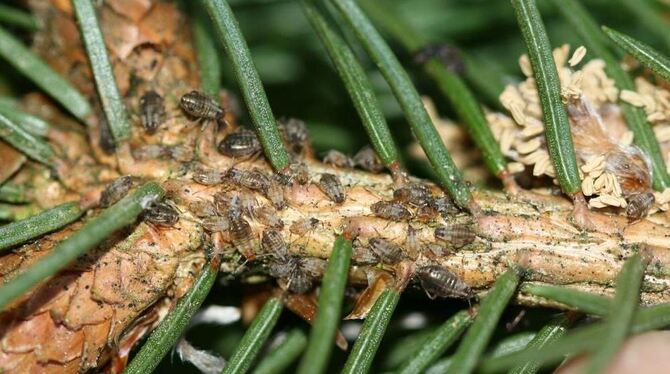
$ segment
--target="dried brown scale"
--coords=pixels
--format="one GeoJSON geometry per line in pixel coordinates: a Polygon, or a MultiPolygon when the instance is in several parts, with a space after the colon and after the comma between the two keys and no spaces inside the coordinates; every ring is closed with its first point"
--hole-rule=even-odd
{"type": "MultiPolygon", "coordinates": [[[[11,183],[28,183],[33,186],[36,206],[45,208],[98,191],[121,175],[128,174],[139,180],[158,179],[183,217],[172,228],[140,223],[130,227],[131,235],[108,243],[15,304],[20,306],[0,315],[0,338],[6,343],[0,346],[0,367],[26,371],[73,372],[106,365],[121,341],[127,348],[159,322],[160,318],[187,290],[205,257],[203,240],[215,242],[217,248],[234,246],[253,258],[259,250],[261,234],[270,226],[247,215],[254,208],[254,199],[273,210],[263,192],[246,189],[225,179],[220,185],[206,186],[193,182],[191,174],[181,175],[182,159],[134,161],[131,150],[120,147],[112,157],[101,152],[97,141],[89,145],[80,130],[65,126],[52,145],[72,144],[65,157],[72,172],[66,181],[53,180],[45,168],[29,163],[12,178],[11,183]],[[214,201],[218,193],[237,198],[238,202],[227,204],[222,216],[232,218],[235,228],[211,234],[204,234],[192,202],[214,201]],[[45,304],[37,298],[47,287],[73,281],[78,287],[62,290],[45,304]],[[38,345],[46,347],[73,347],[46,364],[38,345]],[[131,328],[143,315],[146,321],[141,330],[131,328]],[[99,308],[113,311],[113,316],[97,312],[99,308]],[[134,302],[132,309],[125,301],[131,298],[134,302]],[[39,310],[29,307],[41,303],[39,310]]],[[[477,292],[486,291],[511,263],[526,269],[525,281],[541,284],[563,284],[597,293],[612,294],[615,279],[624,259],[642,247],[653,255],[652,266],[645,277],[641,299],[646,304],[670,301],[670,219],[659,213],[630,225],[626,218],[594,213],[595,232],[581,232],[571,222],[573,205],[565,198],[523,190],[524,199],[511,198],[499,193],[474,190],[472,195],[485,213],[474,218],[445,204],[428,203],[442,214],[429,223],[412,220],[411,211],[405,220],[396,221],[371,214],[372,205],[393,200],[394,183],[389,175],[333,167],[305,157],[308,174],[301,168],[304,180],[316,180],[323,173],[335,174],[348,189],[346,201],[336,206],[314,185],[293,184],[283,189],[286,209],[271,211],[285,226],[277,231],[287,243],[290,261],[279,263],[267,262],[269,274],[279,277],[279,285],[296,292],[308,292],[319,282],[320,266],[311,275],[302,270],[302,257],[328,259],[336,233],[347,233],[363,244],[376,237],[403,247],[409,219],[422,249],[411,267],[439,266],[450,270],[477,292]],[[478,239],[456,253],[436,250],[435,225],[470,224],[478,239]],[[618,231],[615,235],[599,230],[606,227],[618,231]]],[[[139,116],[133,124],[132,149],[152,144],[198,150],[195,166],[213,170],[260,170],[270,176],[273,169],[261,158],[242,161],[216,151],[214,129],[194,126],[179,107],[179,98],[199,83],[187,26],[174,6],[155,2],[138,17],[129,17],[129,8],[120,13],[111,2],[103,2],[101,12],[119,86],[129,108],[137,107],[138,95],[154,87],[165,94],[166,120],[152,135],[145,132],[139,116]],[[129,92],[130,76],[140,77],[137,88],[129,92]],[[131,28],[139,38],[118,33],[125,28],[131,28]],[[154,67],[146,62],[154,58],[160,62],[154,67]]],[[[48,32],[37,34],[35,48],[54,68],[94,99],[95,91],[74,21],[68,11],[38,1],[36,13],[48,32]]],[[[373,266],[352,266],[349,279],[353,285],[370,285],[352,316],[364,316],[377,295],[407,278],[406,260],[381,270],[373,266]]],[[[81,224],[77,224],[0,257],[0,275],[7,278],[28,267],[81,224]]],[[[54,110],[49,119],[55,127],[68,121],[54,110]]],[[[227,260],[220,268],[232,272],[239,268],[240,261],[227,260]]],[[[98,139],[100,125],[92,118],[89,139],[98,139]]],[[[547,303],[521,294],[517,300],[533,305],[547,303]]],[[[433,184],[411,178],[411,182],[425,184],[435,196],[438,190],[433,184]]],[[[244,278],[244,270],[233,274],[244,278]]],[[[258,262],[269,260],[258,255],[258,262]]]]}

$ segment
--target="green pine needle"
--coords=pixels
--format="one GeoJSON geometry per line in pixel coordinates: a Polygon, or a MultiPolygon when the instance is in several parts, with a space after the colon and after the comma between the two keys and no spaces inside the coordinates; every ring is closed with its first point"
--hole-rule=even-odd
{"type": "Polygon", "coordinates": [[[319,298],[317,314],[310,335],[308,347],[298,369],[298,374],[324,373],[327,367],[341,318],[341,312],[344,293],[348,277],[350,261],[352,253],[352,243],[338,235],[328,261],[328,265],[322,281],[319,298]]]}
{"type": "Polygon", "coordinates": [[[430,339],[426,343],[422,345],[418,351],[411,355],[409,360],[398,370],[398,373],[406,374],[422,372],[448,349],[460,336],[463,331],[469,326],[472,321],[472,317],[468,311],[462,311],[457,313],[437,328],[430,339]]]}
{"type": "Polygon", "coordinates": [[[55,155],[50,145],[42,139],[36,137],[23,128],[19,126],[4,115],[0,114],[0,137],[15,148],[25,154],[29,157],[47,166],[54,166],[55,160],[55,155]]]}
{"type": "Polygon", "coordinates": [[[557,69],[553,58],[551,46],[540,15],[534,0],[511,0],[530,60],[540,99],[544,118],[544,127],[547,146],[560,186],[566,194],[573,195],[581,190],[581,182],[572,139],[570,125],[565,106],[560,97],[561,89],[557,69]]]}
{"type": "Polygon", "coordinates": [[[156,182],[148,182],[131,193],[90,221],[81,228],[50,250],[49,254],[41,258],[27,269],[9,280],[0,287],[0,311],[4,311],[11,302],[47,278],[55,274],[87,251],[95,247],[117,230],[134,222],[136,218],[149,203],[163,196],[164,192],[156,182]]]}
{"type": "Polygon", "coordinates": [[[472,197],[461,173],[455,165],[439,134],[435,128],[410,78],[388,45],[361,10],[353,0],[330,0],[348,25],[354,32],[357,38],[379,69],[391,88],[405,115],[415,136],[423,149],[433,167],[438,183],[447,190],[456,203],[466,209],[472,202],[472,197]]]}
{"type": "Polygon", "coordinates": [[[514,293],[519,282],[519,277],[515,269],[510,269],[497,279],[493,287],[482,302],[477,316],[467,332],[453,357],[453,360],[447,372],[455,374],[472,372],[485,349],[503,312],[514,293]]]}
{"type": "Polygon", "coordinates": [[[366,318],[358,338],[351,351],[343,369],[342,374],[348,374],[367,373],[369,371],[382,339],[384,335],[400,297],[400,293],[392,289],[383,292],[376,301],[370,312],[366,318]]]}
{"type": "Polygon", "coordinates": [[[222,43],[228,55],[257,134],[262,145],[266,157],[276,171],[283,171],[289,165],[289,156],[284,146],[277,127],[276,122],[259,76],[252,59],[248,47],[233,13],[226,0],[202,0],[218,33],[219,39],[222,43]]]}
{"type": "Polygon", "coordinates": [[[377,154],[386,166],[399,162],[398,151],[395,144],[370,82],[366,76],[364,70],[357,60],[354,54],[344,41],[333,29],[319,12],[313,0],[303,0],[301,3],[307,17],[326,49],[334,65],[351,98],[373,146],[377,154]]]}
{"type": "Polygon", "coordinates": [[[95,12],[92,0],[73,0],[72,3],[92,70],[100,101],[110,130],[116,143],[120,143],[129,138],[131,134],[131,125],[125,105],[118,89],[101,30],[95,12]]]}
{"type": "Polygon", "coordinates": [[[582,312],[597,315],[605,315],[609,312],[611,305],[611,300],[610,298],[560,286],[547,285],[528,284],[521,287],[521,292],[531,295],[544,298],[564,304],[577,309],[582,312]]]}
{"type": "Polygon", "coordinates": [[[222,373],[227,374],[244,374],[249,370],[254,360],[267,339],[280,316],[283,308],[282,302],[277,298],[273,297],[267,301],[245,334],[238,346],[235,352],[226,365],[222,373]]]}
{"type": "Polygon", "coordinates": [[[587,367],[587,373],[600,373],[604,371],[622,344],[630,329],[633,317],[639,302],[639,295],[645,266],[642,261],[640,254],[635,254],[626,260],[618,277],[615,297],[611,304],[610,311],[605,318],[606,333],[607,339],[604,340],[595,351],[587,367]]]}
{"type": "Polygon", "coordinates": [[[193,285],[186,295],[179,301],[175,307],[165,318],[161,323],[151,334],[141,349],[133,359],[125,370],[123,374],[135,374],[150,373],[157,367],[164,356],[172,349],[187,327],[192,317],[198,310],[210,291],[216,279],[218,272],[218,261],[211,261],[205,265],[200,274],[196,279],[193,285]]]}
{"type": "Polygon", "coordinates": [[[91,108],[87,100],[81,93],[26,47],[12,35],[0,27],[0,57],[8,61],[11,65],[65,108],[83,123],[91,113],[91,108]]]}
{"type": "MultiPolygon", "coordinates": [[[[81,210],[76,202],[69,202],[57,206],[43,212],[20,221],[14,222],[0,227],[0,253],[5,250],[17,245],[38,237],[49,232],[56,230],[78,219],[85,212],[81,210]]],[[[0,194],[5,186],[3,185],[0,189],[0,194]]]]}
{"type": "Polygon", "coordinates": [[[664,55],[648,45],[629,36],[602,25],[602,29],[608,37],[620,47],[632,55],[644,66],[648,68],[665,80],[670,82],[670,60],[664,55]]]}
{"type": "Polygon", "coordinates": [[[307,337],[300,329],[295,329],[290,331],[278,347],[268,352],[254,370],[252,374],[280,374],[286,372],[286,369],[300,356],[307,346],[307,337]]]}
{"type": "MultiPolygon", "coordinates": [[[[437,58],[433,58],[424,65],[425,71],[434,79],[443,95],[448,99],[479,149],[482,153],[485,164],[491,173],[497,176],[506,170],[506,162],[499,145],[493,135],[479,103],[460,76],[456,73],[451,71],[437,58]]],[[[364,1],[360,4],[373,20],[378,22],[397,40],[401,43],[408,52],[416,53],[429,43],[413,29],[408,22],[394,14],[380,3],[373,1],[364,1]]]]}

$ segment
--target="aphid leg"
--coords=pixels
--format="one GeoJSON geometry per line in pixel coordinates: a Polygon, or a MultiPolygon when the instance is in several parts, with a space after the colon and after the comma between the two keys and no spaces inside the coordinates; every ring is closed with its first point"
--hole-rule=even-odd
{"type": "Polygon", "coordinates": [[[392,287],[395,281],[391,275],[384,271],[372,268],[367,269],[368,285],[364,291],[359,295],[352,311],[344,318],[345,320],[364,319],[368,314],[376,301],[384,291],[392,287]]]}

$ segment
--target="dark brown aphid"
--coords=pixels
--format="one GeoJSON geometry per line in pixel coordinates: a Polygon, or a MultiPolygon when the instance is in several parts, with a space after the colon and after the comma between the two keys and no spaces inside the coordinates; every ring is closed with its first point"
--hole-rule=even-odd
{"type": "Polygon", "coordinates": [[[436,239],[449,243],[452,246],[457,249],[469,244],[475,240],[476,236],[474,232],[469,225],[461,224],[455,224],[447,226],[441,226],[436,228],[434,234],[436,239]]]}
{"type": "Polygon", "coordinates": [[[170,203],[165,201],[163,201],[156,203],[152,204],[143,214],[144,220],[158,226],[172,226],[176,224],[179,220],[179,212],[175,206],[170,203]]]}
{"type": "Polygon", "coordinates": [[[438,211],[434,208],[430,206],[426,205],[426,206],[419,207],[416,211],[415,217],[417,221],[424,222],[429,222],[437,218],[438,214],[438,211]]]}
{"type": "Polygon", "coordinates": [[[276,179],[277,177],[278,182],[284,185],[292,185],[294,181],[301,185],[306,185],[309,181],[309,172],[308,168],[306,164],[301,162],[291,162],[286,173],[275,174],[276,179]]]}
{"type": "Polygon", "coordinates": [[[414,57],[414,62],[418,64],[424,64],[433,58],[437,58],[448,70],[461,75],[465,70],[465,63],[458,49],[446,43],[440,44],[430,44],[421,49],[414,57]]]}
{"type": "Polygon", "coordinates": [[[303,271],[313,278],[320,278],[324,275],[327,263],[326,260],[320,258],[314,257],[302,257],[302,267],[303,271]]]}
{"type": "Polygon", "coordinates": [[[259,154],[262,150],[261,144],[253,131],[246,129],[241,129],[237,131],[229,134],[218,144],[217,150],[222,154],[230,157],[241,158],[250,157],[259,154]]]}
{"type": "Polygon", "coordinates": [[[270,179],[264,172],[259,169],[243,170],[232,167],[227,171],[226,175],[232,182],[255,191],[257,191],[265,193],[268,189],[271,183],[270,179]]]}
{"type": "Polygon", "coordinates": [[[225,173],[214,170],[206,170],[201,168],[197,168],[193,173],[193,180],[197,183],[204,185],[216,185],[220,184],[224,182],[226,177],[225,173]]]}
{"type": "Polygon", "coordinates": [[[352,263],[359,265],[373,265],[379,263],[379,260],[375,254],[366,246],[361,244],[357,238],[352,248],[352,263]]]}
{"type": "Polygon", "coordinates": [[[140,112],[143,126],[147,132],[152,133],[165,121],[165,106],[164,99],[159,94],[152,90],[149,90],[140,98],[140,112]]]}
{"type": "Polygon", "coordinates": [[[323,163],[332,165],[337,167],[346,168],[354,168],[354,162],[352,158],[341,152],[336,150],[329,150],[326,154],[323,159],[323,163]]]}
{"type": "Polygon", "coordinates": [[[373,173],[379,173],[384,170],[384,166],[374,150],[369,146],[364,146],[353,158],[354,164],[360,167],[365,170],[369,171],[373,173]]]}
{"type": "Polygon", "coordinates": [[[310,218],[296,221],[290,226],[289,231],[294,234],[302,236],[315,229],[318,225],[320,221],[315,218],[310,218]]]}
{"type": "Polygon", "coordinates": [[[627,200],[626,215],[631,220],[638,220],[644,218],[648,214],[649,210],[654,203],[655,202],[655,198],[652,192],[645,192],[629,196],[627,200]]]}
{"type": "Polygon", "coordinates": [[[265,173],[261,170],[256,168],[249,170],[241,170],[234,168],[229,169],[226,175],[232,182],[249,189],[263,193],[271,202],[275,208],[280,209],[285,208],[285,204],[283,190],[280,185],[273,180],[265,173]]]}
{"type": "Polygon", "coordinates": [[[207,216],[202,219],[201,224],[206,231],[213,232],[222,232],[228,230],[230,227],[230,222],[228,218],[220,216],[207,216]]]}
{"type": "Polygon", "coordinates": [[[110,128],[104,116],[100,116],[99,119],[99,144],[104,153],[109,154],[113,154],[116,149],[116,143],[110,128]]]}
{"type": "Polygon", "coordinates": [[[170,147],[158,144],[148,144],[132,149],[131,153],[134,159],[139,160],[148,160],[162,158],[170,157],[172,154],[170,147]]]}
{"type": "Polygon", "coordinates": [[[253,217],[264,225],[280,230],[284,228],[284,222],[276,214],[275,210],[268,206],[261,206],[253,211],[253,217]]]}
{"type": "Polygon", "coordinates": [[[390,220],[395,221],[409,220],[412,216],[411,212],[405,207],[400,203],[392,201],[380,201],[371,205],[370,209],[378,217],[390,220]]]}
{"type": "Polygon", "coordinates": [[[252,241],[252,232],[251,227],[247,221],[244,218],[232,216],[229,221],[229,230],[232,244],[240,253],[248,259],[254,259],[255,257],[252,241]]]}
{"type": "Polygon", "coordinates": [[[438,211],[442,216],[446,218],[446,216],[455,214],[460,212],[459,209],[449,197],[445,195],[440,197],[429,199],[429,205],[438,211]]]}
{"type": "Polygon", "coordinates": [[[323,173],[318,184],[319,189],[325,194],[328,198],[336,203],[343,203],[346,197],[344,189],[339,179],[336,175],[328,173],[323,173]]]}
{"type": "Polygon", "coordinates": [[[261,242],[261,245],[265,253],[268,253],[275,256],[284,257],[288,256],[288,249],[286,244],[281,234],[273,229],[267,229],[263,231],[261,242]]]}
{"type": "Polygon", "coordinates": [[[182,96],[180,100],[180,104],[183,110],[188,114],[199,119],[208,120],[215,120],[220,125],[225,125],[225,110],[211,98],[203,93],[195,90],[182,96]]]}
{"type": "Polygon", "coordinates": [[[470,298],[474,296],[472,289],[455,274],[443,267],[435,265],[430,265],[419,268],[416,273],[423,288],[431,300],[437,297],[449,297],[470,298]]]}
{"type": "Polygon", "coordinates": [[[299,153],[310,147],[309,134],[306,123],[298,119],[293,118],[278,120],[278,126],[288,146],[294,152],[299,153]]]}
{"type": "Polygon", "coordinates": [[[129,176],[123,176],[118,178],[106,186],[105,190],[102,193],[100,199],[100,205],[103,207],[107,207],[112,205],[122,199],[128,192],[132,186],[132,178],[129,176]]]}
{"type": "Polygon", "coordinates": [[[371,238],[368,242],[371,251],[379,258],[381,262],[390,264],[394,264],[402,260],[402,251],[401,247],[385,239],[381,238],[371,238]]]}
{"type": "Polygon", "coordinates": [[[395,201],[407,204],[414,206],[419,207],[427,205],[430,200],[432,195],[428,189],[425,185],[413,183],[399,188],[394,191],[393,196],[395,201]]]}
{"type": "Polygon", "coordinates": [[[286,289],[296,293],[304,293],[312,289],[314,284],[313,279],[304,268],[304,259],[297,256],[290,255],[285,257],[275,257],[269,264],[269,271],[270,275],[278,279],[278,284],[284,289],[286,289]]]}

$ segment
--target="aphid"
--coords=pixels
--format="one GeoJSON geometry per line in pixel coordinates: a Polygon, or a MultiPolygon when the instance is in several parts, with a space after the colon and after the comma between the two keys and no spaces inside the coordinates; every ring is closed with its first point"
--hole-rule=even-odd
{"type": "Polygon", "coordinates": [[[366,246],[362,245],[357,238],[352,248],[352,256],[351,258],[353,263],[359,265],[373,265],[379,263],[379,260],[375,254],[366,246]]]}
{"type": "Polygon", "coordinates": [[[192,160],[194,156],[194,148],[182,145],[174,145],[176,146],[169,147],[170,155],[173,159],[179,161],[183,162],[187,162],[192,160]]]}
{"type": "Polygon", "coordinates": [[[251,227],[245,219],[241,217],[230,217],[229,224],[229,230],[232,244],[238,251],[248,259],[253,259],[255,256],[252,241],[252,232],[251,227]]]}
{"type": "Polygon", "coordinates": [[[434,234],[436,239],[449,243],[456,249],[460,248],[471,243],[475,240],[476,236],[474,232],[469,225],[463,224],[455,224],[447,226],[440,226],[436,228],[434,234]]]}
{"type": "Polygon", "coordinates": [[[381,238],[371,238],[368,242],[370,249],[383,263],[394,264],[402,260],[402,251],[401,247],[385,239],[381,238]]]}
{"type": "Polygon", "coordinates": [[[220,216],[207,216],[202,219],[201,224],[203,228],[207,231],[212,232],[220,232],[228,230],[230,227],[230,222],[228,218],[220,216]]]}
{"type": "Polygon", "coordinates": [[[405,250],[409,258],[415,260],[418,258],[420,251],[420,246],[421,244],[416,231],[412,226],[408,224],[406,237],[405,240],[405,250]]]}
{"type": "Polygon", "coordinates": [[[374,150],[369,146],[365,146],[353,157],[353,161],[355,165],[359,166],[363,169],[369,171],[373,173],[379,173],[384,170],[384,166],[374,150]]]}
{"type": "Polygon", "coordinates": [[[225,110],[210,97],[201,92],[194,90],[182,96],[180,100],[180,104],[183,110],[188,114],[199,119],[210,120],[215,120],[220,125],[225,125],[225,110]]]}
{"type": "Polygon", "coordinates": [[[645,192],[629,196],[627,200],[628,204],[626,208],[626,213],[627,217],[631,220],[637,220],[641,219],[647,215],[651,206],[655,203],[655,198],[652,192],[645,192]]]}
{"type": "Polygon", "coordinates": [[[154,132],[164,121],[165,117],[165,106],[164,99],[159,94],[152,90],[149,90],[140,98],[140,109],[142,124],[146,131],[150,133],[154,132]]]}
{"type": "Polygon", "coordinates": [[[435,219],[438,215],[438,211],[434,208],[430,206],[426,205],[427,206],[422,206],[417,209],[416,211],[416,215],[415,216],[418,221],[423,222],[429,222],[435,219]]]}
{"type": "Polygon", "coordinates": [[[288,169],[286,173],[279,173],[275,175],[279,183],[286,185],[291,185],[294,181],[301,185],[306,185],[309,181],[309,172],[308,168],[306,164],[301,162],[293,162],[289,164],[288,169]]]}
{"type": "Polygon", "coordinates": [[[444,217],[445,217],[451,214],[455,214],[461,212],[458,208],[449,197],[445,195],[440,197],[429,199],[429,206],[434,208],[444,217]]]}
{"type": "Polygon", "coordinates": [[[320,258],[314,257],[301,257],[302,262],[301,266],[303,271],[313,278],[321,278],[325,272],[325,269],[327,264],[326,260],[320,258]]]}
{"type": "Polygon", "coordinates": [[[253,217],[264,225],[280,230],[284,228],[284,222],[275,214],[275,210],[268,206],[262,206],[254,210],[253,217]]]}
{"type": "Polygon", "coordinates": [[[163,201],[156,203],[152,204],[143,214],[144,220],[149,222],[155,225],[162,226],[173,226],[178,222],[179,218],[179,212],[176,207],[169,203],[170,202],[163,201]]]}
{"type": "Polygon", "coordinates": [[[424,64],[433,58],[437,58],[447,69],[455,73],[460,74],[465,71],[465,63],[458,49],[446,43],[436,44],[427,45],[414,55],[414,62],[418,64],[424,64]]]}
{"type": "Polygon", "coordinates": [[[107,154],[114,154],[116,147],[116,143],[110,128],[103,115],[99,120],[99,144],[102,150],[107,154]]]}
{"type": "Polygon", "coordinates": [[[337,167],[346,168],[354,168],[354,161],[350,157],[343,153],[339,151],[335,150],[331,150],[326,153],[323,159],[323,163],[332,165],[337,167]]]}
{"type": "Polygon", "coordinates": [[[304,268],[303,258],[291,255],[286,257],[275,257],[269,264],[269,272],[271,276],[279,278],[278,283],[283,289],[287,289],[296,293],[304,293],[310,290],[313,286],[313,279],[304,268]]]}
{"type": "Polygon", "coordinates": [[[431,300],[437,297],[453,297],[470,298],[474,296],[472,289],[461,279],[457,275],[443,267],[435,265],[428,265],[418,269],[416,273],[423,288],[431,300]]]}
{"type": "Polygon", "coordinates": [[[253,131],[246,129],[242,129],[229,134],[219,143],[217,148],[220,153],[227,156],[236,158],[245,157],[250,157],[260,153],[262,149],[261,144],[253,131]]]}
{"type": "Polygon", "coordinates": [[[268,189],[271,183],[269,177],[259,169],[243,170],[232,167],[227,171],[226,175],[232,182],[244,187],[257,191],[265,193],[268,189]]]}
{"type": "Polygon", "coordinates": [[[395,201],[407,204],[414,206],[419,207],[427,205],[432,196],[430,192],[426,186],[421,184],[413,183],[415,184],[409,184],[394,190],[393,197],[395,201]]]}
{"type": "Polygon", "coordinates": [[[217,214],[214,204],[211,201],[198,199],[200,200],[194,200],[190,202],[188,207],[190,212],[194,215],[198,217],[206,217],[218,215],[217,214]]]}
{"type": "Polygon", "coordinates": [[[148,144],[132,149],[131,153],[134,159],[139,160],[148,160],[168,157],[172,155],[171,149],[166,146],[158,144],[148,144]]]}
{"type": "Polygon", "coordinates": [[[288,249],[286,244],[281,234],[275,230],[267,229],[263,231],[261,242],[261,245],[265,253],[271,254],[275,256],[284,257],[288,255],[288,249]]]}
{"type": "Polygon", "coordinates": [[[412,216],[411,212],[400,203],[391,201],[380,201],[371,205],[370,209],[378,217],[390,220],[395,221],[409,220],[412,216]]]}
{"type": "Polygon", "coordinates": [[[343,203],[346,197],[344,189],[339,179],[336,175],[328,173],[323,173],[318,184],[319,189],[325,194],[328,198],[336,203],[343,203]]]}
{"type": "Polygon", "coordinates": [[[214,170],[209,170],[198,168],[193,173],[193,180],[197,183],[204,185],[217,185],[223,183],[225,179],[226,175],[225,173],[214,170]]]}
{"type": "Polygon", "coordinates": [[[451,250],[445,246],[435,243],[428,243],[423,246],[421,250],[427,257],[432,258],[442,258],[450,255],[454,253],[451,250]]]}
{"type": "Polygon", "coordinates": [[[302,236],[315,229],[318,225],[320,221],[315,218],[310,218],[296,221],[290,226],[289,231],[294,234],[302,236]]]}
{"type": "Polygon", "coordinates": [[[118,178],[106,186],[105,190],[102,193],[100,199],[100,205],[103,207],[107,207],[112,205],[122,199],[128,192],[132,186],[132,178],[129,176],[123,176],[118,178]]]}
{"type": "Polygon", "coordinates": [[[299,153],[310,147],[309,142],[309,133],[305,122],[294,118],[290,118],[287,120],[285,119],[278,121],[278,127],[289,147],[294,152],[299,153]]]}

